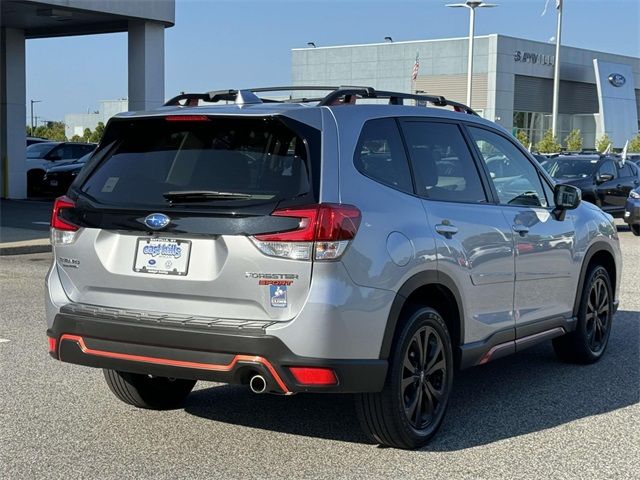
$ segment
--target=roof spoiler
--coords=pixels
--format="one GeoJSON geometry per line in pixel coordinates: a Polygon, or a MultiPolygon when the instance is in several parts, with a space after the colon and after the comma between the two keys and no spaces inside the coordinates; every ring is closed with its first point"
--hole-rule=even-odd
{"type": "Polygon", "coordinates": [[[248,104],[273,103],[304,103],[317,102],[319,106],[326,106],[355,104],[358,99],[388,99],[390,105],[403,105],[405,100],[428,103],[440,107],[452,107],[455,111],[478,115],[472,108],[461,103],[449,100],[442,96],[429,95],[377,90],[371,87],[359,86],[277,86],[275,87],[264,87],[235,90],[236,89],[214,91],[203,93],[182,93],[165,102],[165,106],[198,106],[201,101],[211,103],[226,101],[241,105],[248,104]],[[308,92],[321,91],[330,93],[322,96],[317,96],[294,98],[292,94],[286,99],[272,99],[258,96],[259,93],[280,91],[295,92],[308,92]]]}

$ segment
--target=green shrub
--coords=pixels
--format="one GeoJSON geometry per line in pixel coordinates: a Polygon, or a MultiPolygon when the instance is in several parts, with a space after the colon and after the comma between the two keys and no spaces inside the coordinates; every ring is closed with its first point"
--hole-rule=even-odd
{"type": "Polygon", "coordinates": [[[553,134],[551,128],[545,132],[545,133],[542,139],[536,144],[536,148],[538,152],[543,153],[556,153],[561,151],[562,146],[558,143],[556,138],[553,134]]]}
{"type": "Polygon", "coordinates": [[[609,136],[606,133],[597,139],[596,146],[597,151],[601,152],[601,153],[605,151],[607,148],[612,142],[609,136]]]}
{"type": "Polygon", "coordinates": [[[530,141],[528,136],[525,130],[519,129],[516,134],[517,139],[525,148],[529,148],[529,145],[530,141]]]}
{"type": "Polygon", "coordinates": [[[640,153],[640,131],[629,143],[628,148],[628,152],[640,153]]]}
{"type": "Polygon", "coordinates": [[[581,131],[578,129],[574,129],[566,136],[565,141],[566,147],[568,151],[582,151],[583,141],[581,134],[581,131]]]}

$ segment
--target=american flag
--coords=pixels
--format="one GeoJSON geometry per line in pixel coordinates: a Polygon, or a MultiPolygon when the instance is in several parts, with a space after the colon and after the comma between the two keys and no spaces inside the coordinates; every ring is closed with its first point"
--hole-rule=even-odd
{"type": "Polygon", "coordinates": [[[417,78],[419,70],[419,56],[417,52],[415,62],[413,67],[412,76],[412,81],[415,81],[417,78]]]}

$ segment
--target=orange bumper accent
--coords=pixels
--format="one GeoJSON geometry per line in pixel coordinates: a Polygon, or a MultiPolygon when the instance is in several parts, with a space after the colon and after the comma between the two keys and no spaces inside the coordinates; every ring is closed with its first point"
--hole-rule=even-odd
{"type": "Polygon", "coordinates": [[[291,393],[271,363],[263,357],[247,355],[236,355],[229,364],[225,365],[212,364],[177,360],[120,353],[91,349],[85,343],[83,337],[77,335],[63,334],[60,338],[60,345],[64,341],[71,341],[76,343],[84,354],[88,355],[139,362],[178,367],[215,371],[220,371],[227,372],[232,370],[238,362],[258,363],[264,366],[268,370],[284,393],[289,394],[291,393]]]}

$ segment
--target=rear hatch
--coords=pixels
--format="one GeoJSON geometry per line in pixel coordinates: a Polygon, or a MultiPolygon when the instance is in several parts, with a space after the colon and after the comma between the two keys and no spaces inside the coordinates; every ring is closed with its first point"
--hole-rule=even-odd
{"type": "Polygon", "coordinates": [[[150,117],[113,119],[109,124],[99,149],[71,187],[67,206],[62,202],[58,211],[60,228],[73,230],[66,239],[53,230],[57,267],[67,295],[74,302],[113,308],[232,319],[276,321],[291,319],[301,310],[308,293],[312,271],[312,260],[299,246],[283,253],[281,244],[270,242],[270,234],[300,229],[303,222],[294,216],[277,213],[317,203],[321,134],[316,128],[286,117],[170,115],[150,117]]]}

